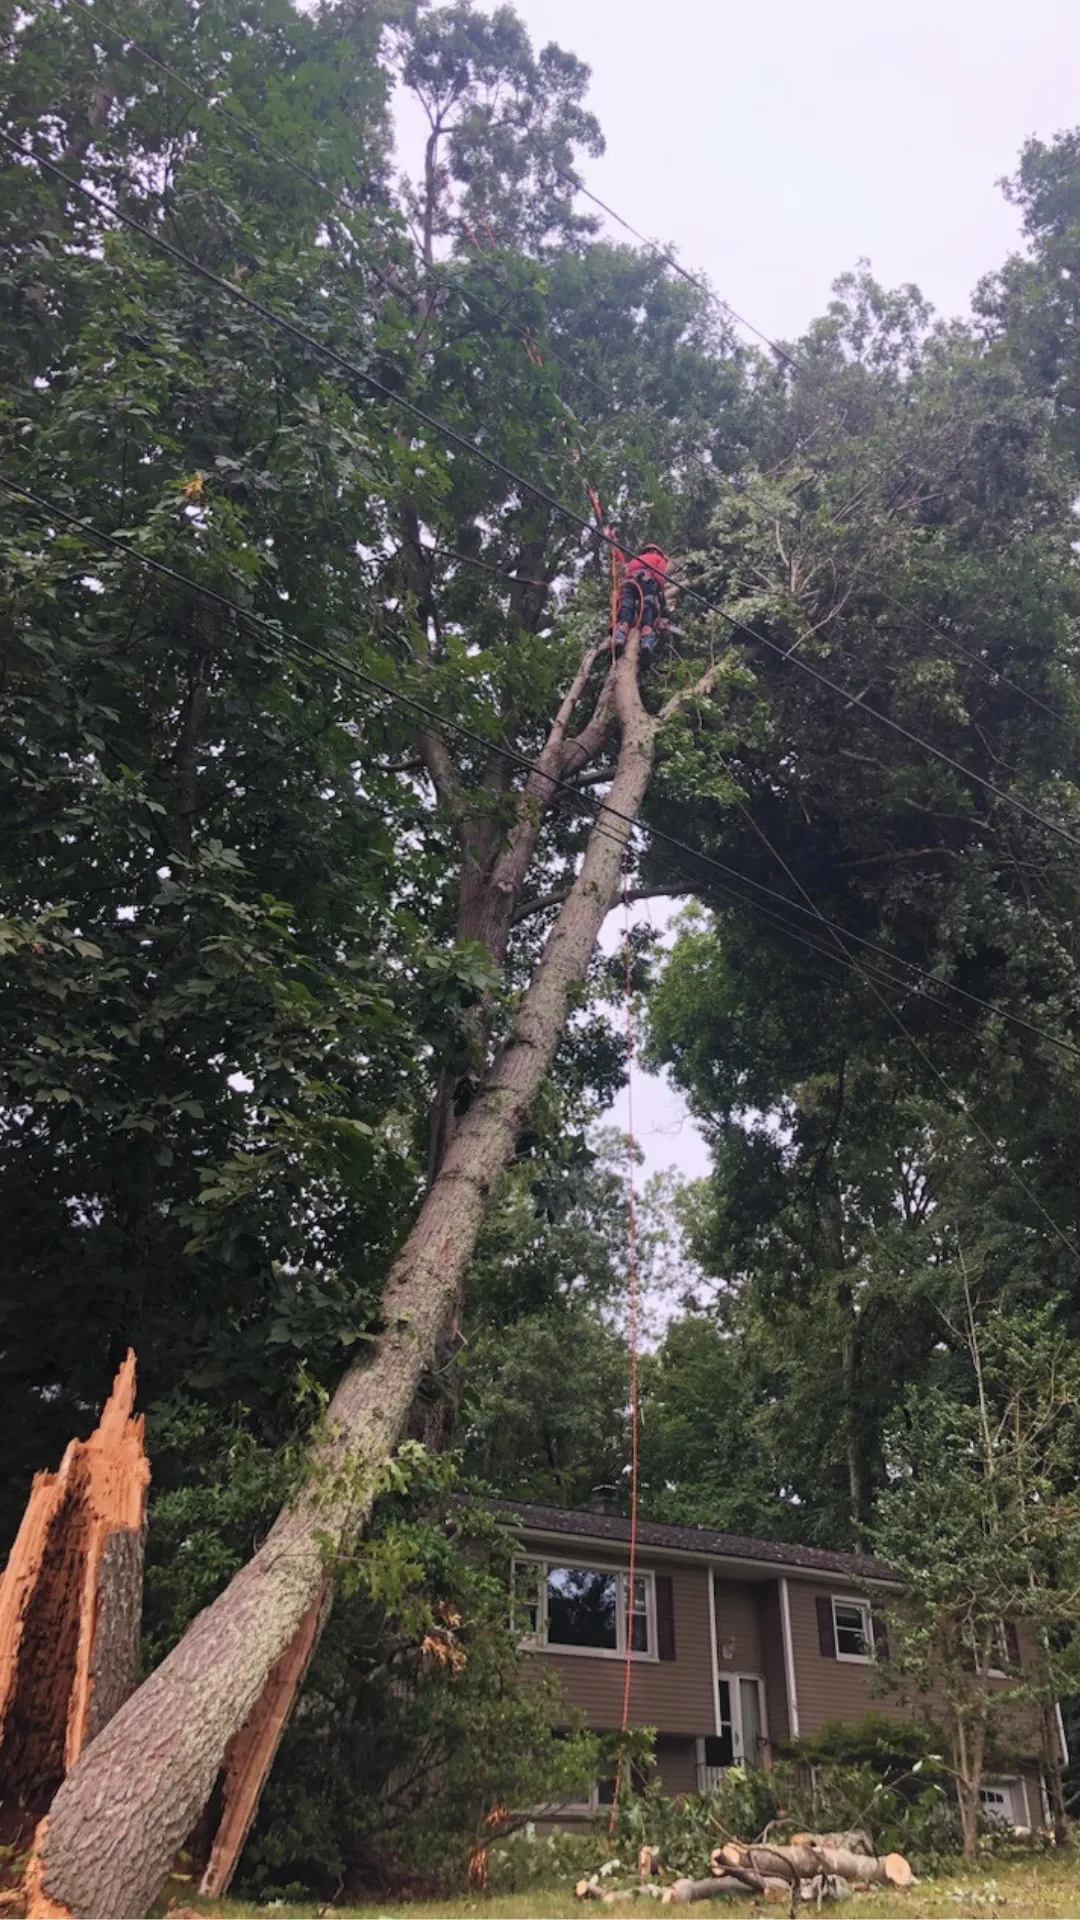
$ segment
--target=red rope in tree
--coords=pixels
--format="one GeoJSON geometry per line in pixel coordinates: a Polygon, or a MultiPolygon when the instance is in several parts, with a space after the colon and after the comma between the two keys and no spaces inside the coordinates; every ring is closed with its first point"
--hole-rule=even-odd
{"type": "Polygon", "coordinates": [[[635,1141],[633,1115],[633,1066],[635,1046],[632,988],[632,957],[630,907],[625,854],[623,870],[624,946],[628,1124],[627,1134],[628,1248],[628,1331],[630,1366],[630,1421],[631,1493],[629,1566],[626,1596],[624,1687],[621,1728],[624,1743],[620,1751],[608,1831],[609,1844],[613,1837],[625,1773],[625,1737],[630,1726],[633,1664],[633,1631],[637,1549],[639,1462],[638,1326],[638,1293],[635,1141]]]}

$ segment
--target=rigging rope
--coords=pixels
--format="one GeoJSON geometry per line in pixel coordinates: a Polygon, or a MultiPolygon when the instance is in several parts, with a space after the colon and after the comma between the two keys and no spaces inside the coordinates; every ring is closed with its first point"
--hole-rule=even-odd
{"type": "Polygon", "coordinates": [[[613,1838],[626,1771],[625,1739],[631,1719],[639,1489],[639,1392],[638,1359],[639,1323],[637,1239],[636,1150],[633,1111],[633,1076],[635,1049],[635,1032],[632,986],[632,949],[628,866],[624,852],[622,877],[624,974],[626,1028],[627,1100],[628,1303],[628,1332],[630,1383],[630,1536],[626,1595],[624,1684],[621,1726],[623,1741],[619,1754],[615,1787],[609,1822],[609,1842],[613,1838]]]}

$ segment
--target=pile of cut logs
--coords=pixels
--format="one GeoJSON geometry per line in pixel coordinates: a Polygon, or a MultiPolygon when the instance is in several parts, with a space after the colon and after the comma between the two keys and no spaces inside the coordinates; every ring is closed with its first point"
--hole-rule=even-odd
{"type": "Polygon", "coordinates": [[[711,1852],[709,1878],[679,1878],[666,1885],[660,1884],[662,1865],[657,1848],[642,1846],[638,1859],[638,1884],[615,1890],[605,1870],[576,1884],[577,1897],[612,1904],[633,1892],[659,1899],[664,1903],[682,1904],[728,1896],[785,1900],[794,1914],[797,1900],[845,1899],[858,1887],[888,1885],[899,1890],[912,1886],[915,1876],[909,1863],[901,1853],[877,1854],[870,1836],[863,1829],[837,1834],[795,1834],[787,1844],[729,1842],[711,1852]]]}

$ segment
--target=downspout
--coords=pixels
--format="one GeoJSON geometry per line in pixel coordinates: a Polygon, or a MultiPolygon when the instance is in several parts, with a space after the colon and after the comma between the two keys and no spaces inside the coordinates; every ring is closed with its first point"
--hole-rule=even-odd
{"type": "Polygon", "coordinates": [[[789,1739],[798,1737],[800,1730],[788,1584],[786,1577],[780,1577],[779,1582],[779,1592],[789,1726],[789,1739]]]}
{"type": "Polygon", "coordinates": [[[717,1737],[721,1732],[721,1726],[719,1704],[719,1672],[717,1648],[717,1629],[715,1599],[715,1570],[710,1566],[708,1573],[708,1588],[710,1627],[710,1645],[713,1701],[714,1732],[717,1737]]]}

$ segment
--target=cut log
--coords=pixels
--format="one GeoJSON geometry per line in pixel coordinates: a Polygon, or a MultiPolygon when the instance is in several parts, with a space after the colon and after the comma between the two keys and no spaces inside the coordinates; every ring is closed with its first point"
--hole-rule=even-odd
{"type": "Polygon", "coordinates": [[[742,1845],[732,1842],[725,1844],[714,1856],[722,1867],[739,1868],[786,1878],[789,1884],[813,1879],[820,1874],[835,1876],[863,1885],[891,1885],[902,1889],[912,1885],[914,1874],[908,1861],[898,1853],[878,1856],[820,1844],[810,1838],[785,1845],[742,1845]]]}
{"type": "Polygon", "coordinates": [[[677,1879],[663,1894],[664,1903],[682,1904],[707,1900],[718,1897],[775,1898],[787,1902],[791,1892],[790,1882],[773,1876],[758,1876],[746,1874],[713,1876],[699,1880],[688,1878],[677,1879]]]}
{"type": "Polygon", "coordinates": [[[68,1446],[58,1471],[38,1473],[0,1585],[0,1799],[5,1811],[4,1842],[15,1847],[27,1844],[61,1783],[83,1749],[122,1706],[138,1681],[146,1497],[150,1473],[143,1446],[143,1420],[134,1416],[135,1355],[128,1352],[93,1435],[68,1446]]]}

